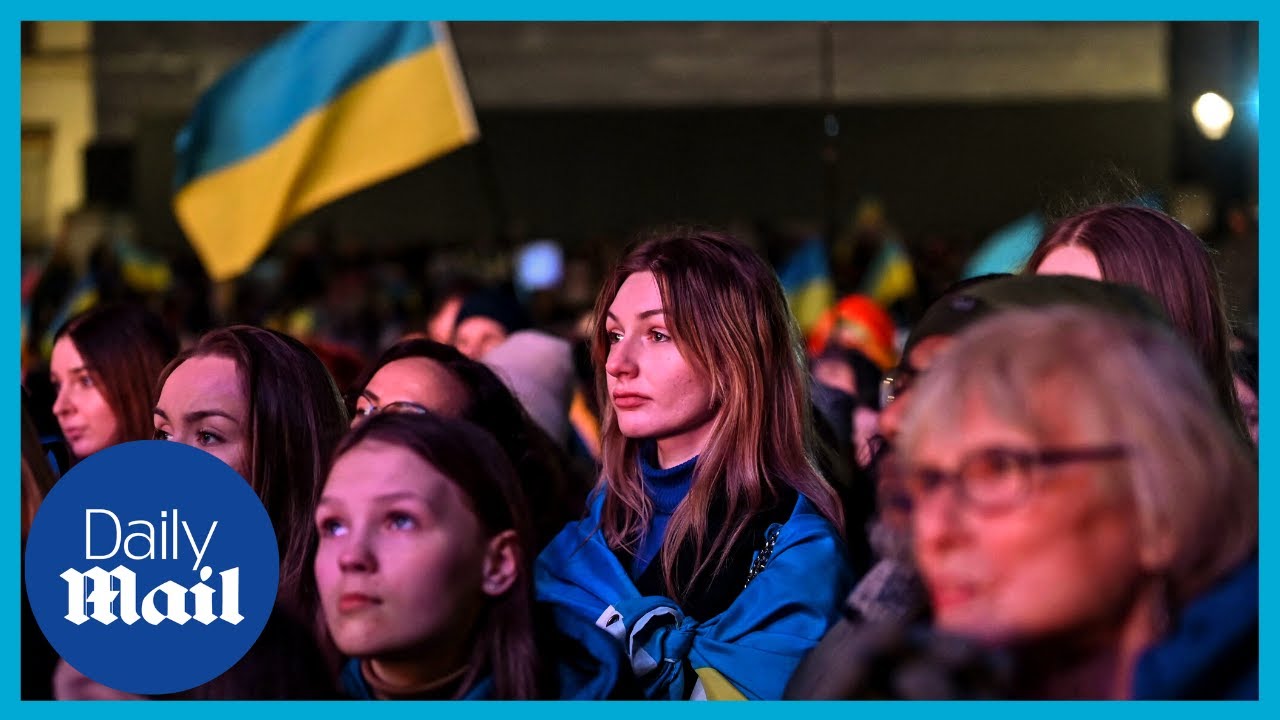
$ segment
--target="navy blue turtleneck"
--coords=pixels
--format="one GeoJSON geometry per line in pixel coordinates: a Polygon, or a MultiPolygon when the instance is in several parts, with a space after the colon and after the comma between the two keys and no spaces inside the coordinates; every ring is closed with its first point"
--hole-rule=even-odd
{"type": "Polygon", "coordinates": [[[663,469],[658,467],[656,443],[650,442],[642,446],[639,456],[640,469],[644,480],[646,492],[654,505],[654,513],[630,570],[632,580],[638,580],[650,563],[659,553],[671,515],[690,490],[697,456],[671,468],[663,469]]]}

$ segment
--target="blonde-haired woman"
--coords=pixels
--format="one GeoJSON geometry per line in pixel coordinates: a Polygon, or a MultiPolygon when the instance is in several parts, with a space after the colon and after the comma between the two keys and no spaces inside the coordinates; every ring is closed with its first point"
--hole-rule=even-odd
{"type": "Polygon", "coordinates": [[[836,492],[814,467],[808,393],[800,336],[775,274],[754,251],[732,237],[710,231],[676,230],[633,245],[606,281],[596,302],[593,348],[602,408],[602,478],[583,521],[569,525],[537,559],[537,597],[552,607],[560,633],[577,642],[585,657],[561,658],[582,677],[561,676],[562,695],[570,697],[635,696],[654,698],[778,698],[796,665],[838,615],[839,602],[853,581],[842,542],[843,518],[836,492]]]}
{"type": "Polygon", "coordinates": [[[1253,458],[1221,407],[1195,355],[1167,329],[1078,308],[1005,312],[968,330],[920,382],[900,436],[905,483],[912,500],[913,550],[930,596],[936,628],[1012,652],[1019,693],[1036,698],[1240,698],[1257,696],[1257,471],[1253,458]]]}

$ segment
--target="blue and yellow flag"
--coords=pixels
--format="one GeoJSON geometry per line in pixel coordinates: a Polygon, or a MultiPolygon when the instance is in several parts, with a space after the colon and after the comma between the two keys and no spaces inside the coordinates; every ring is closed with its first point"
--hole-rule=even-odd
{"type": "Polygon", "coordinates": [[[200,100],[176,142],[175,213],[212,279],[226,280],[244,272],[269,244],[274,235],[294,220],[328,202],[405,171],[475,140],[480,134],[455,54],[444,24],[424,22],[317,22],[304,24],[226,73],[200,100]]]}
{"type": "Polygon", "coordinates": [[[917,287],[914,270],[907,252],[899,240],[893,237],[885,237],[879,252],[870,265],[860,285],[858,292],[871,297],[883,307],[890,307],[895,301],[909,297],[916,293],[917,287]]]}
{"type": "Polygon", "coordinates": [[[822,315],[835,302],[835,288],[831,275],[826,246],[821,237],[811,237],[792,253],[778,270],[778,276],[787,298],[790,307],[803,333],[807,334],[822,315]]]}

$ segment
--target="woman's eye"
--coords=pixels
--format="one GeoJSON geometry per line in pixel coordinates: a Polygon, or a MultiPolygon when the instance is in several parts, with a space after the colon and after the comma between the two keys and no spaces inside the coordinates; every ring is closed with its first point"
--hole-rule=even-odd
{"type": "Polygon", "coordinates": [[[606,338],[609,345],[617,344],[622,338],[621,333],[614,331],[608,331],[606,334],[606,338]]]}
{"type": "Polygon", "coordinates": [[[94,383],[92,377],[87,374],[80,376],[78,380],[79,384],[83,387],[88,388],[94,387],[94,383]]]}
{"type": "Polygon", "coordinates": [[[665,342],[670,340],[670,336],[662,332],[657,330],[651,331],[651,335],[656,342],[665,342]]]}
{"type": "Polygon", "coordinates": [[[333,518],[326,518],[320,520],[317,524],[318,529],[322,536],[331,537],[335,537],[345,535],[347,529],[340,520],[333,518]]]}
{"type": "Polygon", "coordinates": [[[218,443],[222,440],[218,435],[207,431],[201,431],[197,433],[197,441],[199,445],[206,446],[218,443]]]}
{"type": "Polygon", "coordinates": [[[156,429],[153,434],[153,438],[157,440],[164,440],[166,441],[171,439],[171,435],[167,432],[161,429],[156,429]]]}
{"type": "Polygon", "coordinates": [[[402,513],[395,513],[388,516],[388,524],[392,529],[399,530],[411,530],[417,528],[417,522],[409,515],[402,513]]]}

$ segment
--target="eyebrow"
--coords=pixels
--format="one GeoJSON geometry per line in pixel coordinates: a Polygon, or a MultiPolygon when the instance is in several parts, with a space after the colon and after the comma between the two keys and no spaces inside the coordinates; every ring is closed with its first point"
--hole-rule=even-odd
{"type": "MultiPolygon", "coordinates": [[[[400,491],[375,496],[370,500],[376,503],[384,504],[406,499],[419,501],[429,506],[431,505],[430,500],[422,494],[409,491],[400,491]]],[[[323,495],[318,502],[318,505],[323,504],[343,504],[342,500],[328,495],[323,495]]]]}
{"type": "MultiPolygon", "coordinates": [[[[655,315],[664,314],[665,311],[661,308],[645,310],[637,315],[637,319],[644,319],[655,315]]],[[[611,318],[616,321],[620,322],[619,318],[611,311],[607,311],[607,317],[611,318]]]]}
{"type": "MultiPolygon", "coordinates": [[[[79,374],[88,373],[91,371],[91,366],[86,365],[70,368],[66,371],[68,376],[79,374]]],[[[50,371],[51,376],[57,374],[51,371],[50,371]]]]}
{"type": "MultiPolygon", "coordinates": [[[[222,417],[238,425],[240,424],[240,420],[226,412],[221,410],[212,409],[208,410],[194,411],[183,416],[184,421],[188,423],[193,423],[211,417],[222,417]]],[[[158,407],[153,408],[153,415],[160,416],[164,421],[169,421],[168,415],[158,407]]]]}

